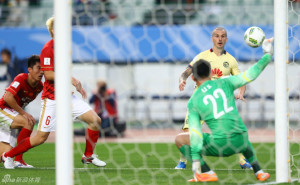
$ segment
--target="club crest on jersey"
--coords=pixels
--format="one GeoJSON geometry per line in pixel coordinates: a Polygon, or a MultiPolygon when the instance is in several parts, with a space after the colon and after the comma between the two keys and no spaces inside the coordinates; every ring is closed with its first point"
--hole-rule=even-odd
{"type": "Polygon", "coordinates": [[[12,87],[17,88],[18,87],[20,83],[16,81],[12,84],[12,87]]]}
{"type": "Polygon", "coordinates": [[[229,66],[229,62],[223,62],[223,66],[226,68],[230,67],[229,66]]]}
{"type": "Polygon", "coordinates": [[[223,74],[221,70],[217,68],[214,68],[212,71],[213,76],[217,76],[217,78],[219,78],[223,76],[223,74]]]}
{"type": "Polygon", "coordinates": [[[50,65],[50,58],[44,58],[44,65],[50,65]]]}

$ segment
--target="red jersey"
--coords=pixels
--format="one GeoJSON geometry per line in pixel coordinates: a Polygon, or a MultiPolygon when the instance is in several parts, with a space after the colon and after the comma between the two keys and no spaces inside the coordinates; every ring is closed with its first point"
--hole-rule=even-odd
{"type": "MultiPolygon", "coordinates": [[[[22,73],[15,77],[13,81],[7,89],[6,87],[6,91],[12,93],[18,105],[23,108],[36,98],[37,95],[42,91],[43,87],[43,86],[42,82],[38,82],[40,83],[35,87],[34,88],[29,85],[27,81],[28,77],[28,74],[26,73],[22,73]]],[[[2,109],[7,108],[11,108],[4,100],[4,94],[2,98],[0,100],[0,108],[2,109]]]]}
{"type": "MultiPolygon", "coordinates": [[[[54,43],[53,39],[51,40],[45,44],[41,52],[40,56],[41,66],[41,70],[44,71],[54,71],[54,43]]],[[[53,100],[55,99],[55,92],[54,85],[54,81],[47,80],[45,79],[43,91],[42,95],[42,99],[47,98],[53,100]]]]}

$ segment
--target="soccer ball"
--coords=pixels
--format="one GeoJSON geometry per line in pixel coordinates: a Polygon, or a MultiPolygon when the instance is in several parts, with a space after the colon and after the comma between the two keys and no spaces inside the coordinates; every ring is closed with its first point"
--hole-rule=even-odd
{"type": "Polygon", "coordinates": [[[261,45],[263,42],[265,38],[265,34],[263,30],[261,28],[257,27],[253,26],[255,27],[251,27],[247,29],[244,35],[244,39],[247,45],[249,45],[251,47],[255,48],[261,46],[261,45]]]}

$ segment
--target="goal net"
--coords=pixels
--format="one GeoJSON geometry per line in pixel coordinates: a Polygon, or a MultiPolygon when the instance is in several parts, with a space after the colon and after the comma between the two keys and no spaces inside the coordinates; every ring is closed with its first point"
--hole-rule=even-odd
{"type": "MultiPolygon", "coordinates": [[[[267,38],[274,36],[274,6],[273,1],[237,1],[233,0],[221,1],[126,1],[112,0],[101,2],[88,1],[84,3],[74,3],[73,8],[72,20],[73,28],[73,61],[75,61],[73,73],[84,82],[84,86],[90,94],[97,89],[97,80],[101,79],[106,81],[108,87],[114,89],[118,98],[118,118],[120,122],[126,122],[126,130],[123,134],[117,132],[112,118],[109,129],[116,138],[108,137],[102,132],[103,137],[99,140],[98,151],[100,156],[104,156],[109,165],[102,173],[89,172],[92,182],[102,181],[108,184],[120,183],[129,184],[163,184],[167,182],[171,184],[176,184],[177,180],[184,183],[188,179],[192,177],[191,164],[187,163],[187,171],[179,171],[173,170],[179,159],[179,155],[173,143],[176,135],[181,132],[187,108],[187,102],[194,90],[195,83],[189,78],[186,88],[182,93],[178,91],[178,78],[195,55],[212,47],[210,36],[213,29],[217,26],[224,26],[228,33],[228,41],[225,47],[226,51],[233,55],[239,63],[239,67],[243,72],[260,59],[263,54],[261,48],[253,49],[246,45],[243,40],[243,35],[246,29],[251,26],[260,26],[264,31],[267,38]],[[124,178],[128,172],[132,175],[132,179],[124,178]],[[113,170],[114,176],[107,171],[113,170]],[[145,180],[145,175],[152,180],[145,180]],[[118,158],[121,154],[122,160],[118,158]]],[[[254,145],[261,167],[271,175],[271,181],[276,182],[275,145],[275,83],[274,76],[275,66],[272,62],[256,81],[247,86],[245,98],[247,102],[236,101],[240,113],[249,131],[249,138],[254,145]]],[[[288,1],[289,29],[289,67],[287,72],[289,89],[289,122],[290,162],[291,172],[289,180],[295,181],[299,179],[299,110],[299,85],[297,76],[299,56],[299,2],[288,1]]],[[[217,172],[221,184],[229,183],[244,184],[257,182],[251,170],[241,171],[238,156],[227,158],[216,158],[204,157],[211,168],[217,172]]],[[[76,148],[77,153],[83,152],[80,143],[76,148]]],[[[80,177],[80,171],[76,171],[76,164],[75,171],[76,177],[80,177]]],[[[202,129],[209,131],[205,124],[202,129]]]]}
{"type": "MultiPolygon", "coordinates": [[[[195,84],[189,78],[185,92],[178,92],[178,79],[180,75],[195,55],[212,47],[210,36],[213,29],[217,26],[224,26],[228,33],[228,40],[225,49],[238,60],[240,69],[244,71],[259,59],[262,55],[261,48],[255,49],[248,47],[243,40],[243,34],[248,27],[256,25],[261,27],[265,32],[267,38],[274,36],[274,8],[273,1],[237,1],[233,0],[219,1],[122,1],[115,0],[100,3],[92,1],[73,5],[73,60],[77,62],[74,66],[74,74],[79,74],[89,92],[96,89],[95,83],[99,78],[104,79],[109,87],[116,90],[118,97],[118,111],[120,120],[126,122],[127,131],[123,134],[117,134],[117,139],[106,137],[100,140],[99,148],[102,144],[111,155],[117,150],[127,159],[120,164],[110,155],[107,163],[112,164],[117,173],[112,180],[106,177],[106,183],[120,182],[131,184],[144,182],[140,177],[140,173],[145,173],[152,178],[151,183],[161,184],[160,175],[172,184],[176,184],[176,176],[186,179],[191,173],[172,170],[177,164],[179,156],[173,144],[175,135],[180,133],[187,108],[187,101],[193,92],[195,84]],[[123,176],[126,171],[134,174],[134,178],[130,181],[124,180],[123,176]],[[163,155],[158,147],[157,143],[168,143],[163,155]],[[148,164],[152,157],[157,165],[148,164]],[[143,151],[142,146],[148,146],[147,153],[143,151]],[[134,161],[133,158],[139,158],[139,162],[134,161]],[[110,142],[115,143],[112,147],[110,142]]],[[[275,66],[272,62],[256,81],[246,87],[246,103],[237,101],[239,111],[248,129],[250,141],[254,143],[255,149],[262,168],[271,174],[271,181],[275,181],[275,83],[274,76],[275,66]]],[[[298,70],[299,52],[298,28],[299,18],[299,2],[289,0],[288,4],[289,30],[289,66],[288,70],[289,98],[289,131],[291,180],[299,179],[299,134],[299,108],[299,85],[296,75],[298,70]]],[[[230,158],[205,158],[210,164],[211,168],[220,173],[220,182],[250,183],[256,181],[251,171],[240,171],[238,157],[230,158]],[[222,174],[222,170],[226,171],[226,175],[222,174]],[[240,180],[231,180],[235,178],[240,180]]],[[[186,167],[191,170],[191,163],[186,167]]],[[[96,176],[107,176],[98,173],[96,176]]],[[[208,130],[204,124],[204,130],[208,130]]]]}

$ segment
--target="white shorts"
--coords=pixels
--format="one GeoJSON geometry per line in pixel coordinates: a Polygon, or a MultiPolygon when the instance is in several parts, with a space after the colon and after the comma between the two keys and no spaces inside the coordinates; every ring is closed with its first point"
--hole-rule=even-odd
{"type": "Polygon", "coordinates": [[[18,130],[16,129],[11,129],[10,127],[13,121],[13,120],[19,113],[13,109],[3,108],[5,109],[0,109],[0,142],[2,142],[9,143],[13,148],[16,144],[18,130]]]}
{"type": "MultiPolygon", "coordinates": [[[[56,101],[54,100],[49,99],[45,98],[41,103],[41,110],[38,128],[39,131],[46,132],[50,132],[55,131],[56,127],[56,101]]],[[[93,109],[85,102],[81,99],[77,97],[74,95],[72,95],[72,112],[73,118],[74,120],[83,114],[91,110],[93,109]]],[[[65,124],[63,123],[62,123],[60,124],[65,124]]]]}

